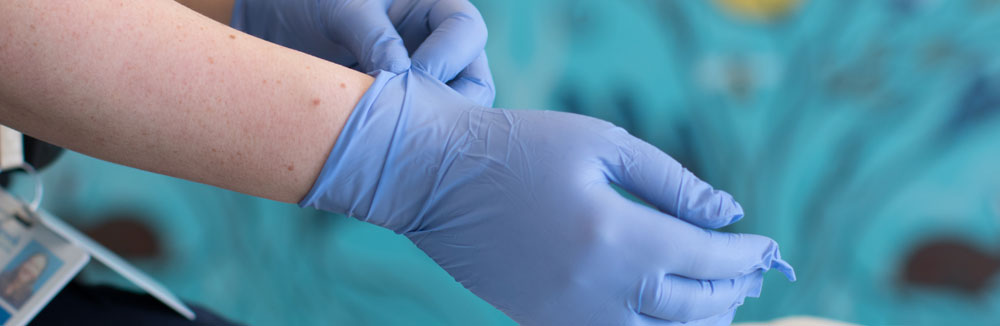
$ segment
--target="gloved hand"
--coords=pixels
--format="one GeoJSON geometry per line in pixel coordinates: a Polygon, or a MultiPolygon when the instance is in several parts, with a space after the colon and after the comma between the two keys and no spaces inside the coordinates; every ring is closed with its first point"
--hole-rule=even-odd
{"type": "Polygon", "coordinates": [[[425,71],[480,105],[491,106],[495,96],[495,88],[484,50],[487,38],[486,25],[477,9],[466,0],[379,0],[363,1],[341,0],[235,0],[231,27],[277,44],[294,49],[367,73],[379,70],[401,73],[413,67],[425,71]]]}
{"type": "Polygon", "coordinates": [[[744,297],[759,295],[763,271],[775,267],[794,280],[792,267],[780,259],[777,244],[764,236],[724,233],[702,229],[725,226],[743,217],[742,208],[727,194],[705,184],[660,150],[601,120],[563,112],[492,109],[475,104],[420,70],[398,74],[381,72],[352,113],[317,180],[300,205],[346,214],[390,229],[407,237],[462,284],[521,324],[532,325],[670,325],[685,321],[711,325],[728,324],[744,297]],[[624,198],[612,188],[613,183],[655,206],[656,210],[624,198]]]}

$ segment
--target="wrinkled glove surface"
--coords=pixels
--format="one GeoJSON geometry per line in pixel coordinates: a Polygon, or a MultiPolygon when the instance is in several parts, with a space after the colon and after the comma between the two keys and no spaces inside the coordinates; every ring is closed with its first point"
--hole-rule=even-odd
{"type": "Polygon", "coordinates": [[[524,325],[672,325],[684,322],[695,325],[727,325],[746,296],[759,296],[763,272],[774,267],[794,279],[793,269],[780,258],[777,244],[767,237],[749,234],[731,234],[708,230],[731,224],[743,216],[742,208],[729,195],[702,182],[665,153],[605,121],[563,112],[493,109],[474,103],[420,69],[396,74],[382,71],[354,110],[310,193],[299,204],[352,216],[405,235],[468,289],[524,325]],[[632,201],[615,192],[612,183],[653,205],[655,209],[632,201]]]}

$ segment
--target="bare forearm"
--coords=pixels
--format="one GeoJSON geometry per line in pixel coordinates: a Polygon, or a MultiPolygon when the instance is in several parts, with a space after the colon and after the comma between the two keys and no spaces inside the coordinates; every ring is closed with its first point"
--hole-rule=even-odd
{"type": "Polygon", "coordinates": [[[105,160],[290,203],[299,200],[311,186],[354,105],[370,84],[371,78],[343,67],[256,39],[210,20],[172,1],[62,1],[2,0],[0,22],[0,123],[41,139],[105,160]]]}

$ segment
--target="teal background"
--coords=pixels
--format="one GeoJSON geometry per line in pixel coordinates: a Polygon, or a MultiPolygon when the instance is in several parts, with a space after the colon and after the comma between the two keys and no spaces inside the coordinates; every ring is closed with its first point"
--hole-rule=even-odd
{"type": "MultiPolygon", "coordinates": [[[[498,89],[497,107],[566,110],[608,119],[671,154],[705,180],[732,193],[746,208],[746,218],[728,230],[768,235],[781,243],[783,256],[795,266],[800,281],[791,284],[769,272],[761,299],[750,299],[737,313],[737,321],[764,320],[796,314],[807,314],[866,324],[989,325],[1000,321],[1000,290],[995,281],[979,296],[946,289],[914,287],[899,282],[905,257],[918,245],[937,238],[957,238],[997,258],[1000,247],[1000,179],[1000,78],[1000,1],[936,1],[805,1],[787,16],[768,22],[740,18],[710,1],[629,0],[476,1],[490,29],[487,48],[498,89]]],[[[43,174],[47,189],[44,207],[82,227],[95,225],[113,212],[134,212],[157,231],[166,250],[162,257],[135,262],[185,299],[213,308],[230,318],[259,325],[513,325],[508,318],[461,287],[402,236],[357,221],[152,174],[69,153],[43,174]]],[[[91,266],[85,273],[87,281],[126,284],[108,271],[91,266]]]]}

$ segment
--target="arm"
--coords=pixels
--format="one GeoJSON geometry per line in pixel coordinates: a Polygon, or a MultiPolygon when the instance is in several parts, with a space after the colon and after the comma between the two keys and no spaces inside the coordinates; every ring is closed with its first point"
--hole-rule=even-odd
{"type": "Polygon", "coordinates": [[[367,75],[245,35],[204,17],[172,1],[47,1],[5,0],[0,3],[0,115],[0,122],[34,137],[108,161],[280,201],[296,202],[309,190],[353,107],[373,80],[367,75]]]}
{"type": "Polygon", "coordinates": [[[744,212],[731,196],[704,183],[663,152],[607,122],[567,113],[487,108],[468,99],[419,66],[398,73],[380,72],[378,79],[243,35],[168,0],[135,3],[114,0],[62,1],[0,0],[0,122],[42,139],[110,161],[264,197],[286,201],[353,216],[407,236],[463,285],[522,324],[559,325],[647,325],[686,320],[701,324],[728,324],[745,297],[759,295],[764,271],[775,267],[794,280],[793,268],[781,259],[775,242],[767,237],[708,231],[740,220],[744,212]],[[635,203],[617,194],[612,183],[652,204],[656,209],[635,203]]]}

